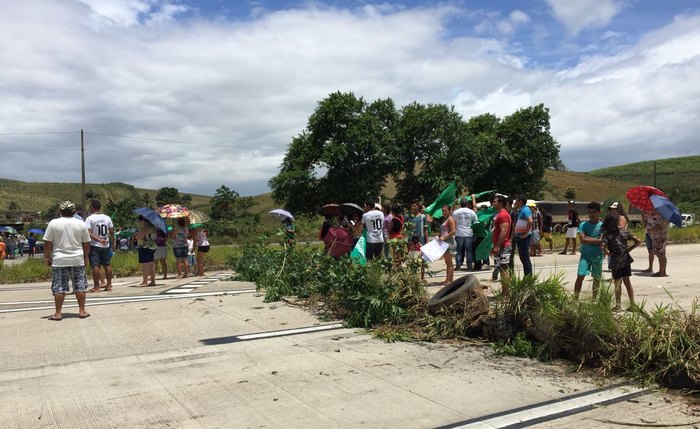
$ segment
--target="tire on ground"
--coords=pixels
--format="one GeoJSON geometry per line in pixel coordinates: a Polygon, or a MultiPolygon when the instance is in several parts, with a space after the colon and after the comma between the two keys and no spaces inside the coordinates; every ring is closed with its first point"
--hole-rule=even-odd
{"type": "Polygon", "coordinates": [[[553,231],[555,233],[560,233],[564,232],[564,229],[561,224],[556,224],[555,226],[554,224],[553,231]]]}
{"type": "Polygon", "coordinates": [[[482,287],[478,279],[473,275],[469,274],[458,279],[447,285],[438,291],[429,301],[429,311],[433,313],[450,306],[467,296],[475,298],[482,293],[482,287]]]}

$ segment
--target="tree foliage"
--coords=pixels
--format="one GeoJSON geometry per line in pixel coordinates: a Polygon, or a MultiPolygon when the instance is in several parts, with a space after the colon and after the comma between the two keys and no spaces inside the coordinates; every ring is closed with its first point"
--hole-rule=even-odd
{"type": "Polygon", "coordinates": [[[559,145],[550,135],[549,110],[543,104],[521,109],[501,120],[493,114],[484,114],[465,121],[451,106],[413,103],[397,110],[390,98],[369,103],[351,93],[335,92],[320,102],[308,121],[306,129],[293,139],[281,165],[280,173],[272,178],[269,183],[275,201],[294,213],[313,213],[322,205],[329,203],[359,202],[379,196],[389,176],[396,185],[396,202],[406,205],[415,199],[430,201],[454,179],[462,192],[494,189],[508,193],[524,193],[534,198],[540,198],[545,186],[544,171],[548,168],[560,168],[559,145]]]}
{"type": "Polygon", "coordinates": [[[240,197],[238,193],[230,189],[227,186],[223,185],[216,190],[215,195],[210,199],[211,209],[211,218],[215,220],[232,220],[235,216],[236,205],[240,197]]]}
{"type": "MultiPolygon", "coordinates": [[[[158,191],[155,197],[155,201],[158,206],[161,206],[167,204],[180,204],[185,205],[190,204],[192,200],[191,196],[187,194],[181,195],[177,188],[169,187],[161,187],[158,191]]],[[[143,200],[146,205],[147,194],[144,194],[143,200]]],[[[151,196],[148,196],[149,201],[151,196]]]]}

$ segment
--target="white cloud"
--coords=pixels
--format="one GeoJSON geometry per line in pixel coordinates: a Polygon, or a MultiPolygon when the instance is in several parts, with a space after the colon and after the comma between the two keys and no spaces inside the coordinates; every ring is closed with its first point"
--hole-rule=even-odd
{"type": "Polygon", "coordinates": [[[575,35],[586,28],[596,28],[605,26],[622,10],[623,4],[621,0],[546,0],[552,10],[554,17],[563,23],[571,35],[575,35]]]}
{"type": "MultiPolygon", "coordinates": [[[[697,83],[700,17],[682,17],[614,55],[598,53],[563,71],[527,68],[531,59],[501,38],[448,37],[447,24],[457,11],[451,7],[394,8],[379,6],[354,10],[314,6],[280,11],[258,11],[246,20],[231,22],[194,18],[184,23],[168,18],[180,14],[175,3],[152,0],[120,2],[27,0],[6,5],[0,18],[0,101],[0,133],[70,131],[74,134],[0,136],[0,149],[5,151],[1,176],[34,181],[79,181],[79,129],[92,132],[86,135],[87,181],[92,182],[122,181],[142,187],[174,186],[184,192],[213,193],[222,183],[244,195],[265,192],[268,179],[276,173],[288,144],[305,126],[318,101],[334,91],[352,91],[368,100],[391,97],[399,107],[411,102],[453,104],[466,118],[488,112],[503,116],[528,105],[543,103],[551,108],[553,135],[561,142],[566,163],[579,169],[579,159],[566,159],[566,153],[579,153],[585,147],[620,147],[642,141],[666,142],[685,148],[700,131],[700,90],[697,83]],[[29,178],[24,169],[7,168],[31,162],[38,166],[29,178]],[[128,139],[91,133],[129,135],[145,139],[128,139]],[[29,158],[17,149],[32,151],[29,158]]],[[[503,19],[520,26],[533,19],[524,12],[512,11],[507,18],[492,14],[490,23],[503,19]]],[[[661,144],[649,150],[664,150],[661,144]]]]}

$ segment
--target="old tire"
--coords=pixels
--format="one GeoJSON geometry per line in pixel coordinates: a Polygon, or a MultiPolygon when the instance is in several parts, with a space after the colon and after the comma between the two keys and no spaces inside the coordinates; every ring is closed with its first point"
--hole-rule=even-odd
{"type": "Polygon", "coordinates": [[[557,224],[553,226],[553,232],[556,233],[560,233],[564,232],[564,228],[559,224],[557,224]]]}
{"type": "Polygon", "coordinates": [[[429,312],[434,313],[457,302],[462,298],[469,296],[475,298],[482,288],[481,284],[474,275],[469,274],[458,279],[447,285],[438,291],[429,301],[429,312]]]}

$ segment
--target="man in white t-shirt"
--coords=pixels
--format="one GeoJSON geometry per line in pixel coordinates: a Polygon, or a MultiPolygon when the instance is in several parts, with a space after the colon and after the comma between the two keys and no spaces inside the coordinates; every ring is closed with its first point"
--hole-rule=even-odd
{"type": "Polygon", "coordinates": [[[47,318],[56,322],[62,320],[62,306],[65,298],[65,294],[69,292],[69,280],[72,280],[73,288],[79,307],[79,318],[86,318],[91,315],[86,312],[85,305],[87,282],[84,268],[87,263],[90,246],[90,237],[85,224],[82,220],[73,217],[75,213],[75,204],[69,201],[65,201],[59,205],[61,217],[50,221],[43,237],[45,259],[48,266],[52,268],[52,289],[55,305],[55,313],[47,318]]]}
{"type": "Polygon", "coordinates": [[[455,236],[456,242],[456,270],[460,270],[466,254],[467,270],[472,272],[474,264],[473,241],[473,232],[471,226],[478,221],[476,214],[472,209],[468,207],[469,201],[464,197],[460,199],[460,207],[453,212],[451,216],[455,219],[456,227],[456,232],[455,236]]]}
{"type": "Polygon", "coordinates": [[[362,223],[366,232],[366,248],[365,255],[367,260],[371,260],[381,256],[384,243],[383,229],[384,223],[384,213],[375,207],[375,203],[369,199],[365,204],[365,212],[362,217],[362,223]]]}
{"type": "Polygon", "coordinates": [[[96,292],[100,290],[100,267],[104,267],[106,282],[105,291],[110,291],[112,288],[112,280],[113,274],[110,262],[113,251],[116,247],[114,236],[114,227],[111,218],[101,212],[101,204],[99,200],[92,200],[90,208],[91,213],[85,221],[91,239],[90,244],[90,252],[89,257],[94,285],[88,292],[96,292]]]}

